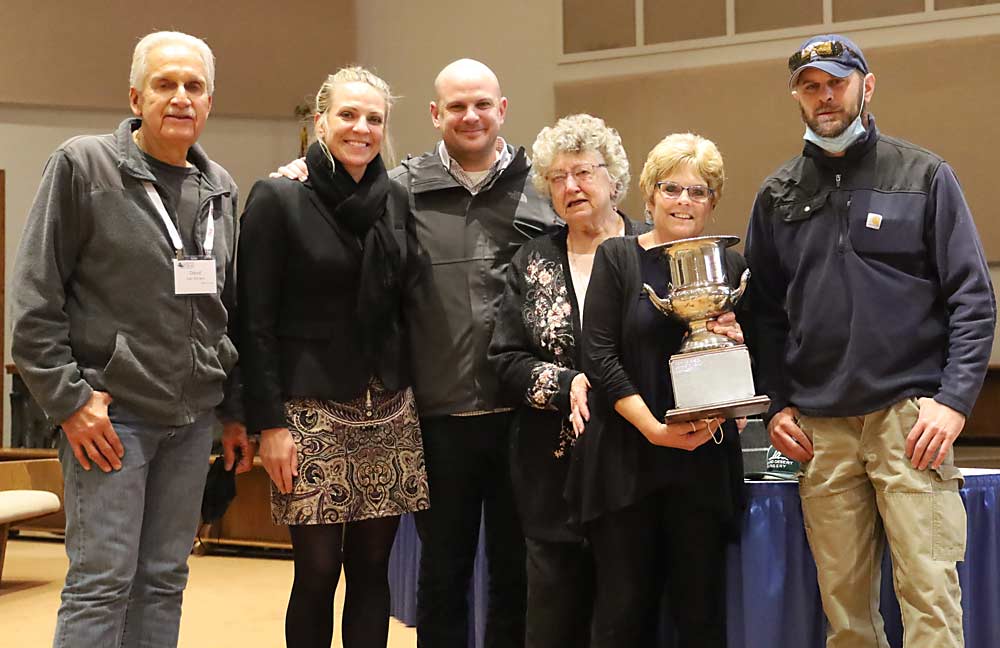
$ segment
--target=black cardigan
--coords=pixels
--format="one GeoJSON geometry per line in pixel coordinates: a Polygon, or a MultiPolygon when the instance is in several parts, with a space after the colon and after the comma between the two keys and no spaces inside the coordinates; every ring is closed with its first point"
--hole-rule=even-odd
{"type": "MultiPolygon", "coordinates": [[[[744,505],[741,447],[735,424],[729,420],[725,425],[725,441],[719,446],[710,441],[692,452],[651,445],[639,431],[614,410],[614,403],[620,399],[640,392],[643,384],[635,382],[650,376],[669,382],[668,367],[654,365],[660,361],[643,352],[647,342],[636,331],[636,309],[641,299],[647,299],[642,289],[640,249],[634,237],[606,240],[597,251],[585,306],[583,367],[593,386],[590,400],[591,420],[585,433],[576,444],[567,492],[583,522],[591,521],[604,514],[633,505],[646,496],[674,484],[705,484],[696,490],[704,498],[691,505],[716,508],[725,519],[733,521],[744,505]]],[[[735,287],[746,264],[738,253],[727,249],[725,259],[728,279],[735,287]]],[[[679,349],[684,329],[678,325],[676,337],[670,344],[679,349]]],[[[660,419],[662,412],[653,412],[660,419]]]]}
{"type": "MultiPolygon", "coordinates": [[[[238,294],[239,342],[247,428],[251,432],[285,426],[284,401],[291,397],[317,398],[343,402],[361,396],[372,377],[377,376],[388,390],[399,390],[409,384],[403,332],[386,342],[378,362],[367,361],[361,351],[356,313],[362,247],[359,239],[332,216],[333,207],[324,205],[310,184],[284,179],[259,180],[251,190],[241,222],[238,262],[238,294]]],[[[385,218],[392,219],[401,248],[406,249],[411,238],[400,227],[407,204],[405,189],[391,182],[385,218]]]]}
{"type": "MultiPolygon", "coordinates": [[[[579,531],[570,522],[570,508],[563,495],[568,470],[572,438],[568,421],[570,387],[582,364],[582,334],[577,303],[567,255],[567,228],[525,243],[514,256],[507,272],[506,286],[489,350],[489,358],[498,375],[504,398],[517,406],[511,433],[511,473],[517,503],[525,536],[552,541],[568,541],[580,539],[579,531]]],[[[634,223],[622,214],[626,235],[648,231],[646,224],[634,223]]]]}

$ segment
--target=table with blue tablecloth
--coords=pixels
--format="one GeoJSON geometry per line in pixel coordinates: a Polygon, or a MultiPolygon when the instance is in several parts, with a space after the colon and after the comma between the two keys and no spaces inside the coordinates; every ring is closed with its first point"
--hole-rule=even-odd
{"type": "MultiPolygon", "coordinates": [[[[823,648],[825,632],[814,563],[805,538],[797,486],[794,482],[748,482],[749,500],[740,544],[731,546],[728,555],[728,635],[730,648],[823,648]]],[[[961,493],[968,512],[968,542],[966,560],[958,566],[963,595],[963,611],[966,648],[995,648],[1000,645],[1000,471],[963,469],[967,479],[961,493]]],[[[389,577],[392,594],[391,614],[408,625],[415,625],[417,577],[420,544],[410,515],[403,518],[390,561],[389,577]]],[[[482,646],[485,612],[486,581],[484,549],[481,543],[470,593],[470,646],[482,646]]],[[[891,569],[886,550],[882,583],[882,609],[891,646],[902,647],[900,613],[892,588],[891,569]]]]}

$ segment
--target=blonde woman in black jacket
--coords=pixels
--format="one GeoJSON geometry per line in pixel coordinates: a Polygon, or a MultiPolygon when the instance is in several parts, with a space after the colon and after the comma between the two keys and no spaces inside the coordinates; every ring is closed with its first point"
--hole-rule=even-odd
{"type": "Polygon", "coordinates": [[[410,276],[408,236],[395,226],[407,204],[406,193],[388,179],[382,159],[392,94],[384,81],[363,68],[345,68],[328,78],[316,96],[316,140],[305,157],[311,175],[306,183],[276,178],[257,182],[248,198],[239,245],[239,293],[241,358],[248,429],[261,435],[260,455],[272,480],[272,516],[275,524],[288,524],[294,549],[295,576],[286,617],[286,643],[297,648],[331,646],[333,597],[342,566],[348,583],[342,631],[345,648],[384,646],[387,638],[389,598],[386,567],[401,513],[427,509],[429,502],[420,430],[411,389],[401,314],[404,277],[410,276]]]}

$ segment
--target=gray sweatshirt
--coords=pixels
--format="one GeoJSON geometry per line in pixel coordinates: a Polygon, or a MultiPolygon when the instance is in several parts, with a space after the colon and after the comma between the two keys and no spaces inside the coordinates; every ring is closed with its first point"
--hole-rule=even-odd
{"type": "MultiPolygon", "coordinates": [[[[180,232],[187,246],[192,238],[201,249],[211,202],[215,229],[213,253],[217,272],[217,295],[175,296],[173,278],[174,250],[162,221],[145,190],[143,180],[158,185],[155,176],[130,135],[141,125],[140,119],[126,119],[113,134],[72,138],[58,148],[48,161],[19,246],[14,274],[12,356],[24,381],[44,411],[57,423],[65,420],[87,402],[93,390],[109,392],[117,405],[153,424],[184,425],[222,402],[224,393],[238,394],[234,369],[238,355],[227,330],[227,313],[234,311],[237,188],[230,176],[195,144],[187,158],[201,172],[200,203],[193,232],[180,232]]],[[[240,419],[238,398],[225,399],[220,416],[240,419]]]]}

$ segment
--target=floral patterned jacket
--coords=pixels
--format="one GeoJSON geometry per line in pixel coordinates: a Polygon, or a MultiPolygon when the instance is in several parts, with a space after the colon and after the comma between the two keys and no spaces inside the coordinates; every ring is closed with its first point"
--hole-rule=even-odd
{"type": "MultiPolygon", "coordinates": [[[[512,437],[512,477],[526,535],[556,540],[569,540],[560,522],[568,513],[562,494],[569,453],[575,439],[568,419],[570,387],[582,364],[582,332],[567,254],[567,230],[563,230],[525,243],[512,259],[489,351],[489,358],[497,372],[504,396],[517,410],[512,437]]],[[[633,235],[647,230],[649,226],[635,223],[623,216],[626,234],[633,235]]]]}
{"type": "Polygon", "coordinates": [[[513,261],[508,272],[508,283],[491,346],[491,359],[495,364],[506,392],[523,404],[537,409],[557,411],[564,415],[569,415],[569,391],[571,382],[578,372],[578,342],[581,332],[574,314],[579,312],[565,251],[565,231],[555,241],[539,239],[538,244],[524,246],[526,251],[513,261]]]}

